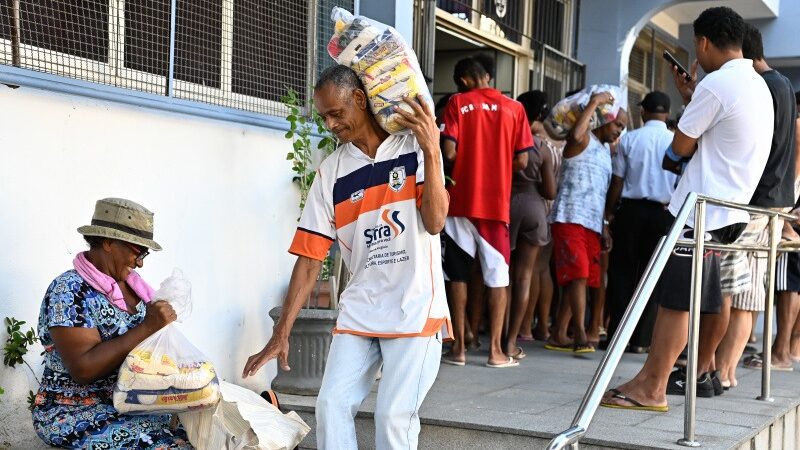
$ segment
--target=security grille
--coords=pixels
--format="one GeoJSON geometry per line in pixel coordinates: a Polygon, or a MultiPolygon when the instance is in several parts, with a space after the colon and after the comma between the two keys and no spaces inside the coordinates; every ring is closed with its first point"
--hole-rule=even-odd
{"type": "Polygon", "coordinates": [[[283,114],[279,99],[291,87],[306,96],[318,73],[333,62],[324,49],[333,29],[329,13],[335,5],[352,11],[354,0],[78,0],[68,1],[42,0],[0,0],[0,63],[96,83],[272,115],[283,114]]]}
{"type": "Polygon", "coordinates": [[[497,2],[493,0],[436,0],[436,6],[458,18],[472,24],[481,30],[516,43],[521,43],[523,37],[530,37],[525,32],[524,15],[525,11],[524,2],[514,1],[497,2]]]}
{"type": "Polygon", "coordinates": [[[533,40],[531,46],[534,52],[533,69],[530,73],[530,89],[538,89],[545,91],[551,106],[566,96],[567,92],[584,88],[586,76],[586,66],[582,63],[539,41],[533,40]]]}

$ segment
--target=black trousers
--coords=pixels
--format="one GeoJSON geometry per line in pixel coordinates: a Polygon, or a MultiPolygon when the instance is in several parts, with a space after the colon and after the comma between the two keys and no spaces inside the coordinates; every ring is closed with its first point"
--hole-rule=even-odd
{"type": "MultiPolygon", "coordinates": [[[[623,199],[613,221],[611,228],[613,247],[609,257],[608,282],[606,304],[610,317],[608,335],[613,336],[617,328],[660,238],[666,234],[674,221],[674,217],[659,203],[647,200],[623,199]]],[[[630,340],[630,346],[649,347],[657,310],[657,303],[651,297],[630,340]]]]}

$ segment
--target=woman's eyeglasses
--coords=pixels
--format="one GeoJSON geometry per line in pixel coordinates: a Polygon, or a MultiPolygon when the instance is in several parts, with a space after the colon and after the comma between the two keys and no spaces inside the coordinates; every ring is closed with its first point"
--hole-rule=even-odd
{"type": "Polygon", "coordinates": [[[133,250],[136,255],[136,261],[142,262],[144,258],[150,254],[149,248],[145,247],[136,245],[122,241],[127,245],[133,250]]]}

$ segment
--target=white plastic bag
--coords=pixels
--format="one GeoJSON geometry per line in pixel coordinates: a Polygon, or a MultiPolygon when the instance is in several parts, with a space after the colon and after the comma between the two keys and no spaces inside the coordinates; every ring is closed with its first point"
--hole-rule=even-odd
{"type": "Polygon", "coordinates": [[[274,406],[252,391],[221,380],[220,385],[222,399],[215,409],[183,413],[178,416],[190,442],[197,450],[237,450],[241,449],[276,450],[290,450],[296,447],[310,431],[310,427],[293,411],[283,414],[274,406]]]}
{"type": "Polygon", "coordinates": [[[192,311],[191,294],[191,284],[184,276],[183,272],[179,269],[175,268],[170,276],[162,282],[159,288],[155,293],[153,299],[155,301],[160,300],[164,300],[170,303],[176,313],[178,322],[182,322],[188,318],[192,311]]]}
{"type": "Polygon", "coordinates": [[[577,121],[586,107],[592,95],[601,92],[610,92],[614,98],[614,103],[599,106],[594,113],[590,122],[590,129],[596,129],[614,120],[620,110],[624,105],[622,91],[618,86],[601,84],[590,86],[579,92],[558,102],[551,110],[544,123],[548,133],[554,137],[565,138],[577,121]]]}
{"type": "Polygon", "coordinates": [[[334,7],[331,17],[335,24],[335,31],[328,44],[328,53],[337,63],[351,67],[358,74],[366,89],[372,112],[383,129],[392,134],[402,134],[410,132],[395,121],[399,116],[392,108],[398,106],[411,113],[411,108],[402,101],[404,96],[414,99],[420,94],[433,112],[433,102],[415,53],[398,32],[390,26],[359,16],[355,17],[343,8],[334,7]]]}
{"type": "MultiPolygon", "coordinates": [[[[174,325],[170,324],[143,341],[130,352],[120,368],[113,396],[114,407],[121,413],[140,414],[171,413],[206,408],[215,405],[219,399],[219,386],[214,367],[208,360],[174,325]]],[[[170,277],[165,280],[155,294],[154,299],[168,301],[176,311],[179,321],[184,320],[191,310],[191,285],[177,268],[170,277]]]]}

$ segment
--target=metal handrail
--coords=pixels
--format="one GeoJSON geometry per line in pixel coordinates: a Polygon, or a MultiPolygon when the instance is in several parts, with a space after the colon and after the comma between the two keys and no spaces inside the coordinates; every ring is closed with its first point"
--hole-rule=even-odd
{"type": "MultiPolygon", "coordinates": [[[[703,248],[766,252],[768,256],[767,276],[768,284],[764,318],[762,381],[760,400],[770,401],[770,378],[773,300],[775,280],[775,263],[778,252],[798,251],[798,249],[778,248],[779,234],[777,217],[797,221],[796,216],[773,210],[721,200],[692,192],[688,195],[675,218],[674,222],[667,235],[660,239],[635,290],[632,298],[583,398],[570,427],[554,437],[548,445],[547,450],[560,450],[568,446],[573,450],[577,450],[579,440],[585,435],[627,345],[672,251],[676,245],[694,246],[688,342],[687,380],[695,380],[697,376],[697,359],[702,278],[703,248]],[[696,237],[705,235],[706,203],[769,217],[769,246],[762,246],[710,243],[696,237]],[[693,208],[695,210],[695,239],[682,241],[679,237],[693,208]]],[[[695,439],[696,383],[688,382],[686,386],[686,396],[684,422],[684,437],[678,440],[679,444],[692,447],[700,446],[695,439]]]]}

